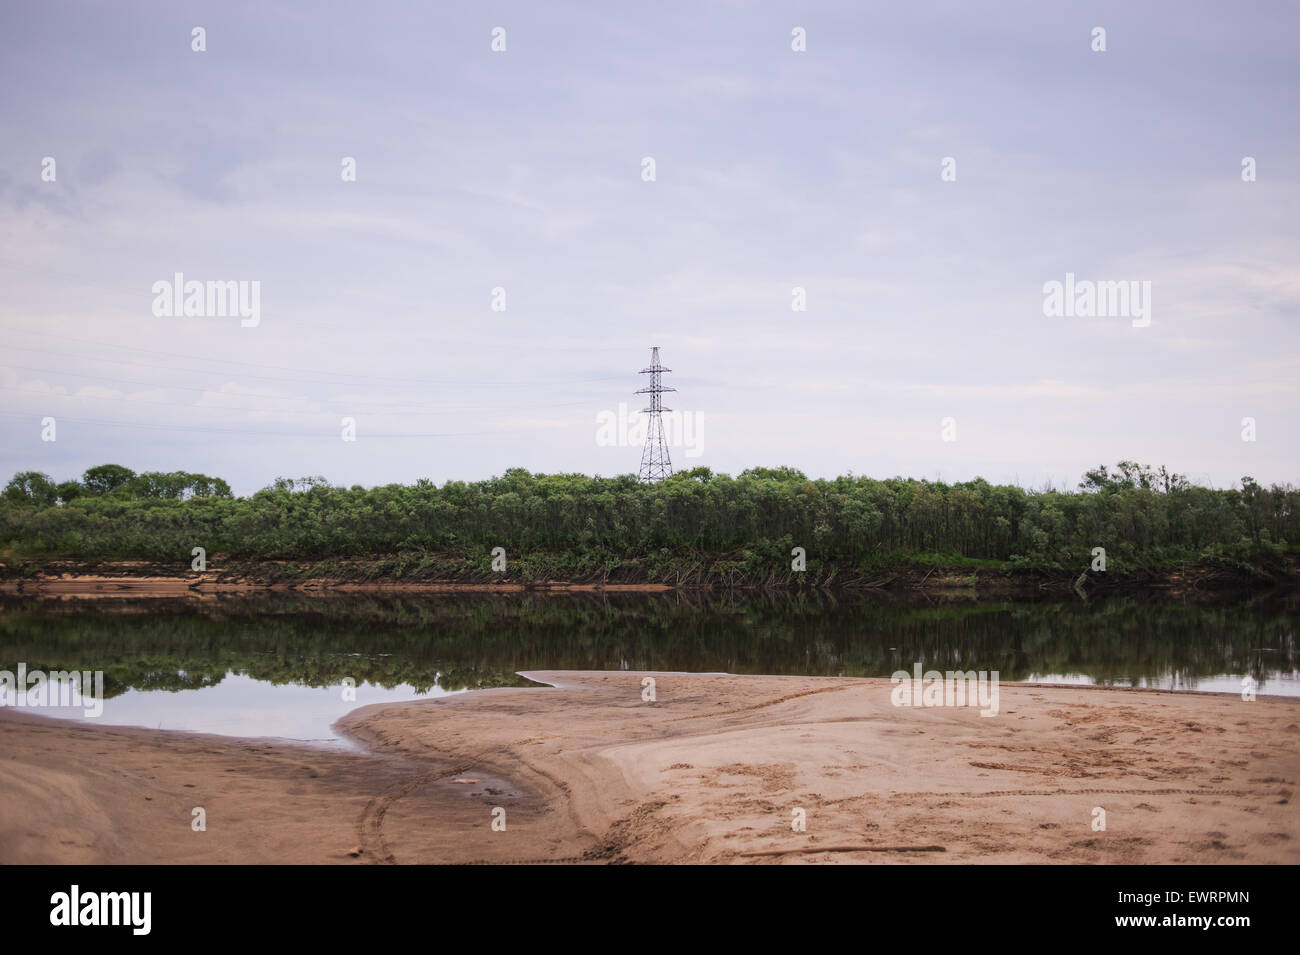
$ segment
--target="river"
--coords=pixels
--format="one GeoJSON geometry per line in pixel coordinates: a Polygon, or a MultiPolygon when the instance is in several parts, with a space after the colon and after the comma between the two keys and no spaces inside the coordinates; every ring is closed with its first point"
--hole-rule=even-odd
{"type": "Polygon", "coordinates": [[[330,726],[357,705],[428,698],[489,687],[536,686],[517,672],[544,669],[605,669],[881,677],[921,664],[925,670],[998,671],[1000,680],[1133,686],[1240,694],[1247,676],[1257,694],[1300,696],[1300,657],[1295,646],[1300,600],[1295,594],[1208,605],[1129,598],[1065,602],[924,602],[826,597],[674,594],[605,596],[247,597],[204,600],[41,600],[12,598],[0,601],[0,669],[103,671],[103,712],[88,718],[82,708],[28,707],[47,716],[95,719],[98,723],[295,740],[330,746],[349,746],[330,726]]]}

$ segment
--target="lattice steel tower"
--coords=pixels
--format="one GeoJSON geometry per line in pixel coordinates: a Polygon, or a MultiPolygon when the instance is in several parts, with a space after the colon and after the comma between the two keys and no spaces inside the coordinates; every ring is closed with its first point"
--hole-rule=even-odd
{"type": "Polygon", "coordinates": [[[638,390],[636,394],[650,394],[650,406],[641,410],[649,415],[646,442],[643,452],[638,481],[645,483],[655,482],[671,475],[672,469],[663,427],[661,413],[672,410],[662,407],[661,394],[677,390],[661,384],[661,373],[672,371],[660,364],[659,347],[653,347],[651,365],[641,370],[640,374],[651,374],[649,387],[638,390]]]}

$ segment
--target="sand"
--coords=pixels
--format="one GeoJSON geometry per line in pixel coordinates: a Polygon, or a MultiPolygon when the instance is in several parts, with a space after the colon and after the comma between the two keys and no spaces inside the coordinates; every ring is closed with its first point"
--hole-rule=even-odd
{"type": "Polygon", "coordinates": [[[643,702],[640,672],[539,672],[528,675],[555,688],[486,690],[436,700],[361,707],[337,725],[367,748],[354,754],[281,743],[56,721],[0,709],[0,861],[78,863],[420,863],[438,862],[843,863],[1300,863],[1300,829],[1291,800],[1300,769],[1300,700],[1134,690],[1002,685],[999,715],[982,718],[974,707],[895,708],[889,680],[656,674],[656,702],[643,702]],[[206,832],[192,831],[192,809],[206,810],[206,832]],[[800,809],[806,830],[791,828],[800,809]]]}

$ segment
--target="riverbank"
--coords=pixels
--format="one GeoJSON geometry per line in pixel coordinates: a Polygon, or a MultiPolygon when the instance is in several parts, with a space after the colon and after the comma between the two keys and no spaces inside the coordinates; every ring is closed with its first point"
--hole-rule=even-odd
{"type": "Polygon", "coordinates": [[[621,574],[558,579],[505,572],[493,574],[431,564],[415,571],[389,558],[317,562],[209,560],[205,571],[178,571],[176,565],[142,561],[0,560],[0,594],[61,597],[197,597],[266,593],[339,594],[538,593],[629,593],[754,591],[905,595],[960,599],[1003,599],[1084,598],[1106,595],[1147,595],[1193,599],[1300,586],[1300,559],[1289,555],[1268,565],[1250,566],[1206,561],[1171,564],[1134,573],[1060,571],[1017,568],[989,561],[945,562],[937,558],[805,578],[795,573],[779,579],[734,574],[727,576],[688,570],[651,576],[625,568],[621,574]]]}
{"type": "Polygon", "coordinates": [[[0,862],[158,863],[670,862],[1140,863],[1300,863],[1300,831],[1290,802],[1300,771],[1300,701],[1137,690],[1001,685],[998,716],[981,718],[976,707],[894,707],[889,680],[656,673],[654,702],[644,701],[641,673],[564,671],[527,674],[556,688],[488,690],[426,702],[364,707],[337,726],[369,748],[360,755],[259,741],[75,724],[0,709],[0,749],[9,757],[0,784],[0,862]],[[207,831],[191,830],[194,807],[206,809],[207,831]],[[803,809],[807,831],[792,831],[795,809],[803,809]],[[495,808],[504,809],[505,831],[492,830],[495,808]],[[1096,809],[1105,810],[1106,829],[1095,831],[1096,809]]]}

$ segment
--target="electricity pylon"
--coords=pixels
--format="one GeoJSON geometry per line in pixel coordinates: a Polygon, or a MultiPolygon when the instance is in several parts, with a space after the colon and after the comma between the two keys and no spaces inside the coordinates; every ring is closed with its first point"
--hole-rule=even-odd
{"type": "Polygon", "coordinates": [[[672,475],[672,469],[661,417],[663,411],[672,411],[662,406],[661,395],[677,389],[662,386],[661,373],[672,371],[660,364],[659,347],[653,347],[651,365],[641,370],[640,374],[651,374],[650,386],[639,390],[635,394],[650,394],[650,406],[641,410],[649,415],[646,442],[643,452],[638,481],[644,483],[654,482],[672,475]]]}

